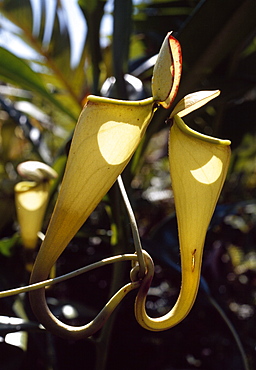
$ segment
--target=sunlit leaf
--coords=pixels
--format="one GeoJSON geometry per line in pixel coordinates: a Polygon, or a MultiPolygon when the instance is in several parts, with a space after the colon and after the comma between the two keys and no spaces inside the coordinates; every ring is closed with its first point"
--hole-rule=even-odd
{"type": "Polygon", "coordinates": [[[39,74],[35,72],[30,68],[28,64],[4,48],[0,47],[0,76],[4,81],[9,82],[35,92],[49,101],[72,118],[75,119],[71,112],[64,107],[51,93],[49,93],[39,76],[39,74]]]}
{"type": "MultiPolygon", "coordinates": [[[[56,8],[49,7],[49,1],[43,0],[36,5],[32,2],[32,9],[29,1],[18,1],[9,0],[2,3],[2,11],[7,18],[20,28],[21,31],[17,35],[31,47],[35,50],[38,55],[41,56],[42,71],[48,70],[49,77],[53,73],[58,81],[56,85],[61,87],[71,99],[73,104],[80,107],[80,101],[82,100],[83,90],[86,84],[86,77],[84,71],[85,58],[87,54],[84,47],[80,62],[74,69],[71,65],[71,54],[70,31],[66,17],[61,3],[56,3],[56,8]],[[22,16],[23,12],[25,14],[29,13],[29,17],[22,16]]],[[[40,62],[34,61],[38,64],[40,62]]]]}
{"type": "Polygon", "coordinates": [[[26,29],[26,33],[32,34],[33,25],[32,20],[32,10],[30,2],[30,0],[24,0],[20,1],[12,0],[5,0],[0,2],[0,9],[3,14],[11,21],[18,26],[20,25],[16,23],[22,23],[24,26],[25,31],[26,29]]]}

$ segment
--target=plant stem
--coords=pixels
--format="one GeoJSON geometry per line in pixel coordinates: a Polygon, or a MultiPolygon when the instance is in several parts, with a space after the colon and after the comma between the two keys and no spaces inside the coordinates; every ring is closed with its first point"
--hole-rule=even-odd
{"type": "MultiPolygon", "coordinates": [[[[129,237],[127,234],[127,229],[126,225],[128,224],[127,216],[117,181],[109,191],[109,196],[111,207],[109,213],[112,225],[112,232],[111,245],[114,253],[117,253],[121,255],[128,252],[130,248],[129,237]]],[[[105,370],[106,368],[110,345],[113,333],[114,325],[117,313],[117,310],[115,310],[106,324],[102,329],[99,337],[95,340],[96,348],[96,363],[95,370],[105,370]]],[[[110,290],[110,297],[119,289],[120,285],[124,285],[129,275],[129,270],[120,264],[114,264],[113,269],[112,280],[110,290]]]]}
{"type": "Polygon", "coordinates": [[[250,370],[247,358],[242,344],[237,332],[236,331],[234,327],[223,310],[216,301],[216,300],[209,295],[208,294],[208,298],[210,302],[213,306],[218,312],[227,325],[232,334],[241,355],[244,367],[244,370],[250,370]]]}
{"type": "Polygon", "coordinates": [[[138,229],[136,221],[133,210],[126,192],[122,179],[121,174],[118,178],[118,183],[127,211],[130,221],[135,249],[138,257],[139,269],[139,277],[142,278],[144,277],[146,272],[146,268],[144,259],[142,251],[142,247],[138,229]]]}

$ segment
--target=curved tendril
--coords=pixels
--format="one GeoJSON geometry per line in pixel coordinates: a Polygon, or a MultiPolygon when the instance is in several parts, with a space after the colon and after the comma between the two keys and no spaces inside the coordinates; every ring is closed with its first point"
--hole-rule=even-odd
{"type": "MultiPolygon", "coordinates": [[[[135,254],[124,254],[110,257],[73,271],[55,278],[46,280],[25,286],[0,292],[0,298],[3,298],[14,295],[31,291],[35,291],[33,296],[30,296],[31,304],[35,304],[40,305],[41,309],[38,319],[44,319],[44,327],[52,332],[52,333],[65,338],[79,339],[91,336],[103,326],[113,311],[127,294],[131,291],[140,287],[142,280],[138,279],[140,274],[138,256],[135,254]],[[110,298],[103,308],[95,318],[87,324],[79,327],[65,324],[55,317],[48,308],[45,295],[45,287],[47,287],[64,281],[71,278],[76,277],[84,273],[100,267],[122,261],[131,261],[138,264],[131,270],[130,276],[131,282],[120,288],[116,294],[110,298]]],[[[149,274],[150,283],[154,272],[154,267],[152,259],[146,251],[142,250],[142,255],[143,261],[146,261],[147,266],[147,270],[145,270],[144,279],[149,274]]]]}
{"type": "Polygon", "coordinates": [[[110,264],[117,262],[126,261],[131,261],[138,262],[138,257],[134,254],[125,254],[121,255],[113,256],[102,260],[86,266],[75,270],[71,272],[60,276],[55,278],[49,279],[36,283],[27,285],[23,287],[16,288],[0,292],[0,298],[3,298],[14,295],[24,293],[41,288],[47,287],[64,281],[90,271],[97,268],[110,264]]]}
{"type": "Polygon", "coordinates": [[[130,291],[139,287],[141,282],[137,281],[138,282],[132,282],[127,284],[121,288],[119,290],[108,302],[99,313],[92,321],[85,325],[81,326],[76,326],[68,325],[64,323],[55,317],[49,309],[45,298],[44,289],[38,289],[33,296],[30,296],[30,300],[31,304],[39,304],[41,309],[37,316],[39,320],[44,322],[44,327],[52,333],[66,339],[80,339],[84,338],[89,337],[99,330],[105,323],[111,314],[121,301],[130,291]]]}
{"type": "MultiPolygon", "coordinates": [[[[44,323],[44,327],[56,335],[66,338],[79,339],[91,336],[103,326],[111,314],[124,297],[132,290],[140,287],[141,281],[135,279],[138,275],[131,274],[132,281],[121,288],[118,291],[108,302],[94,319],[86,325],[80,326],[73,326],[65,324],[54,316],[49,309],[46,300],[44,287],[47,285],[51,285],[54,283],[59,282],[71,277],[77,276],[82,273],[89,271],[100,266],[117,262],[130,260],[138,263],[138,256],[134,254],[125,254],[107,258],[101,261],[85,267],[58,278],[35,284],[29,287],[29,290],[35,290],[33,295],[30,295],[30,301],[32,308],[36,305],[41,308],[37,312],[37,316],[38,320],[44,323]]],[[[146,252],[143,250],[143,254],[149,258],[146,252]]]]}

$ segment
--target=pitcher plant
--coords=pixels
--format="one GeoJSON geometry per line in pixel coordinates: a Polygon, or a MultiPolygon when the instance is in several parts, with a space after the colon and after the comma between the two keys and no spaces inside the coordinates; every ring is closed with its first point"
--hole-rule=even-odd
{"type": "MultiPolygon", "coordinates": [[[[181,75],[182,63],[181,49],[178,41],[169,33],[165,38],[153,71],[152,86],[152,97],[141,101],[126,101],[92,96],[88,96],[87,102],[78,120],[71,145],[65,172],[55,208],[34,265],[30,282],[35,283],[46,280],[53,265],[71,240],[122,172],[140,143],[149,124],[159,106],[170,108],[177,94],[181,75]]],[[[30,292],[30,300],[32,308],[39,321],[51,332],[64,337],[77,339],[91,335],[103,325],[106,319],[127,292],[135,288],[139,288],[135,304],[135,314],[138,322],[145,328],[151,330],[165,330],[179,323],[189,313],[197,294],[200,275],[204,242],[208,226],[226,176],[230,155],[230,141],[217,139],[195,132],[186,126],[181,117],[198,108],[217,96],[220,91],[201,91],[187,96],[179,102],[173,110],[170,118],[171,126],[169,140],[169,157],[171,178],[178,221],[179,237],[181,256],[182,282],[180,294],[176,304],[170,312],[162,317],[155,319],[148,317],[145,308],[146,297],[154,272],[154,265],[149,255],[143,251],[143,257],[146,265],[145,276],[136,273],[136,265],[131,275],[131,283],[121,289],[110,301],[106,309],[104,319],[100,316],[96,318],[97,325],[92,322],[81,327],[77,327],[64,324],[51,313],[46,303],[44,287],[30,292]]],[[[130,259],[136,262],[136,254],[130,259]]]]}

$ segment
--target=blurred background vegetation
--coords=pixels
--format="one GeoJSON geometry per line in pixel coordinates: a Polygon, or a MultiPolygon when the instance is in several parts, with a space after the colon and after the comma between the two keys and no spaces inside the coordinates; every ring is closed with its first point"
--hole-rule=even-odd
{"type": "MultiPolygon", "coordinates": [[[[2,369],[46,370],[87,369],[137,369],[162,370],[181,369],[228,370],[255,369],[256,336],[255,332],[256,274],[256,7],[255,0],[121,0],[109,1],[99,0],[59,1],[33,0],[0,0],[0,291],[24,285],[28,282],[29,274],[25,266],[29,257],[23,247],[19,232],[14,201],[14,185],[21,180],[16,170],[18,163],[28,160],[38,160],[53,166],[60,176],[53,185],[51,199],[46,215],[42,232],[46,230],[61,180],[75,123],[89,93],[131,100],[145,98],[151,95],[150,82],[155,59],[166,33],[172,30],[181,44],[183,53],[183,73],[177,100],[189,93],[199,90],[221,89],[220,97],[185,118],[187,125],[203,133],[232,140],[232,160],[227,180],[207,235],[202,272],[203,279],[196,303],[188,317],[176,327],[165,332],[153,333],[140,328],[134,318],[133,305],[136,292],[128,295],[99,334],[77,342],[59,339],[46,332],[39,326],[30,310],[26,294],[0,300],[0,356],[2,369]],[[248,362],[247,368],[243,355],[243,350],[248,362]]],[[[142,143],[124,172],[123,178],[138,220],[143,246],[153,257],[156,267],[155,276],[146,307],[153,317],[166,313],[177,299],[180,283],[179,258],[176,220],[168,166],[167,150],[168,126],[166,122],[169,113],[160,108],[151,124],[142,143]]],[[[56,270],[59,275],[111,255],[133,251],[128,219],[117,186],[114,186],[70,244],[57,263],[56,270]]],[[[90,321],[105,303],[110,294],[129,280],[129,263],[97,270],[47,289],[48,303],[54,313],[68,323],[81,324],[90,321]]]]}

